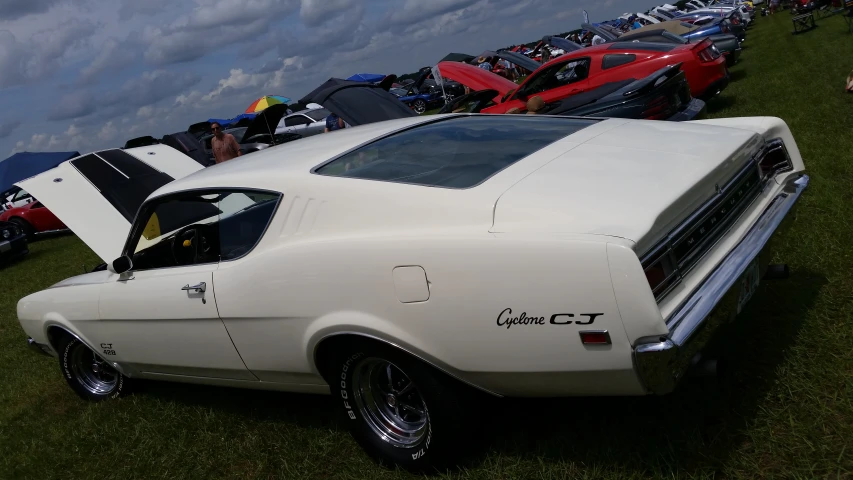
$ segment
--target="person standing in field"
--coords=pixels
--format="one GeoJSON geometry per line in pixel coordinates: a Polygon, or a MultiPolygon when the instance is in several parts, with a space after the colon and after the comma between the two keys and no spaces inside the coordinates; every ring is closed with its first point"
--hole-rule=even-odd
{"type": "Polygon", "coordinates": [[[240,148],[238,143],[233,135],[223,132],[220,124],[214,121],[211,125],[211,129],[214,135],[211,141],[211,146],[216,164],[219,164],[237,157],[241,156],[240,148]]]}

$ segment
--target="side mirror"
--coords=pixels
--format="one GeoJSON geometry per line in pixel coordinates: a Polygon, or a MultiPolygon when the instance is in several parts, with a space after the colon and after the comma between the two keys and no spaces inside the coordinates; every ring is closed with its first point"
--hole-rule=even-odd
{"type": "Polygon", "coordinates": [[[117,274],[121,274],[131,270],[133,266],[131,258],[127,256],[123,256],[116,259],[108,265],[108,270],[111,272],[117,274]]]}

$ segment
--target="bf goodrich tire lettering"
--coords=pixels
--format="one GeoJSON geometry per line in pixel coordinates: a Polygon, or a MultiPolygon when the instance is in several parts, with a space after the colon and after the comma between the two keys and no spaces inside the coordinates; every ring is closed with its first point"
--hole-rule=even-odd
{"type": "Polygon", "coordinates": [[[329,372],[329,383],[333,388],[344,424],[349,428],[354,438],[370,456],[384,464],[398,465],[405,469],[418,472],[435,470],[452,465],[464,448],[459,442],[465,437],[457,431],[474,409],[466,411],[460,387],[432,368],[394,348],[377,343],[353,341],[351,345],[341,346],[329,372]]]}

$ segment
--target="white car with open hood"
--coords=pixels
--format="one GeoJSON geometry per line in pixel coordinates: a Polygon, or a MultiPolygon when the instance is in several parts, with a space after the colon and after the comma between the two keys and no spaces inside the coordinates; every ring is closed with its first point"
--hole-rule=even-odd
{"type": "Polygon", "coordinates": [[[46,205],[110,266],[75,277],[19,300],[19,320],[34,349],[56,356],[69,385],[85,399],[117,398],[138,378],[301,392],[330,393],[357,440],[372,455],[414,470],[453,462],[470,438],[464,430],[478,410],[467,402],[478,395],[538,397],[665,394],[673,390],[719,324],[734,318],[768,268],[773,240],[809,183],[798,148],[785,122],[775,117],[759,117],[673,122],[521,115],[440,115],[379,122],[301,140],[208,168],[163,145],[86,154],[19,184],[46,205]]]}

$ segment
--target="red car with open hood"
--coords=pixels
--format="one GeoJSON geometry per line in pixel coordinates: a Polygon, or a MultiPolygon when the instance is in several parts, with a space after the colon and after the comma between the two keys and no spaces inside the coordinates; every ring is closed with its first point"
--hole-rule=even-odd
{"type": "Polygon", "coordinates": [[[30,238],[36,233],[40,233],[52,231],[63,230],[67,228],[55,215],[40,202],[36,200],[25,205],[7,210],[0,214],[0,221],[4,221],[13,223],[19,226],[24,233],[30,238]]]}
{"type": "Polygon", "coordinates": [[[438,66],[442,76],[454,80],[475,90],[493,89],[499,92],[493,100],[496,104],[482,110],[482,113],[503,113],[515,107],[525,111],[527,98],[539,95],[547,104],[600,86],[607,83],[632,78],[643,78],[666,66],[681,62],[693,96],[706,99],[718,93],[728,85],[729,76],[724,57],[709,39],[698,43],[681,45],[675,44],[640,42],[616,42],[585,48],[560,56],[541,66],[519,85],[483,69],[456,62],[440,62],[438,66]]]}

